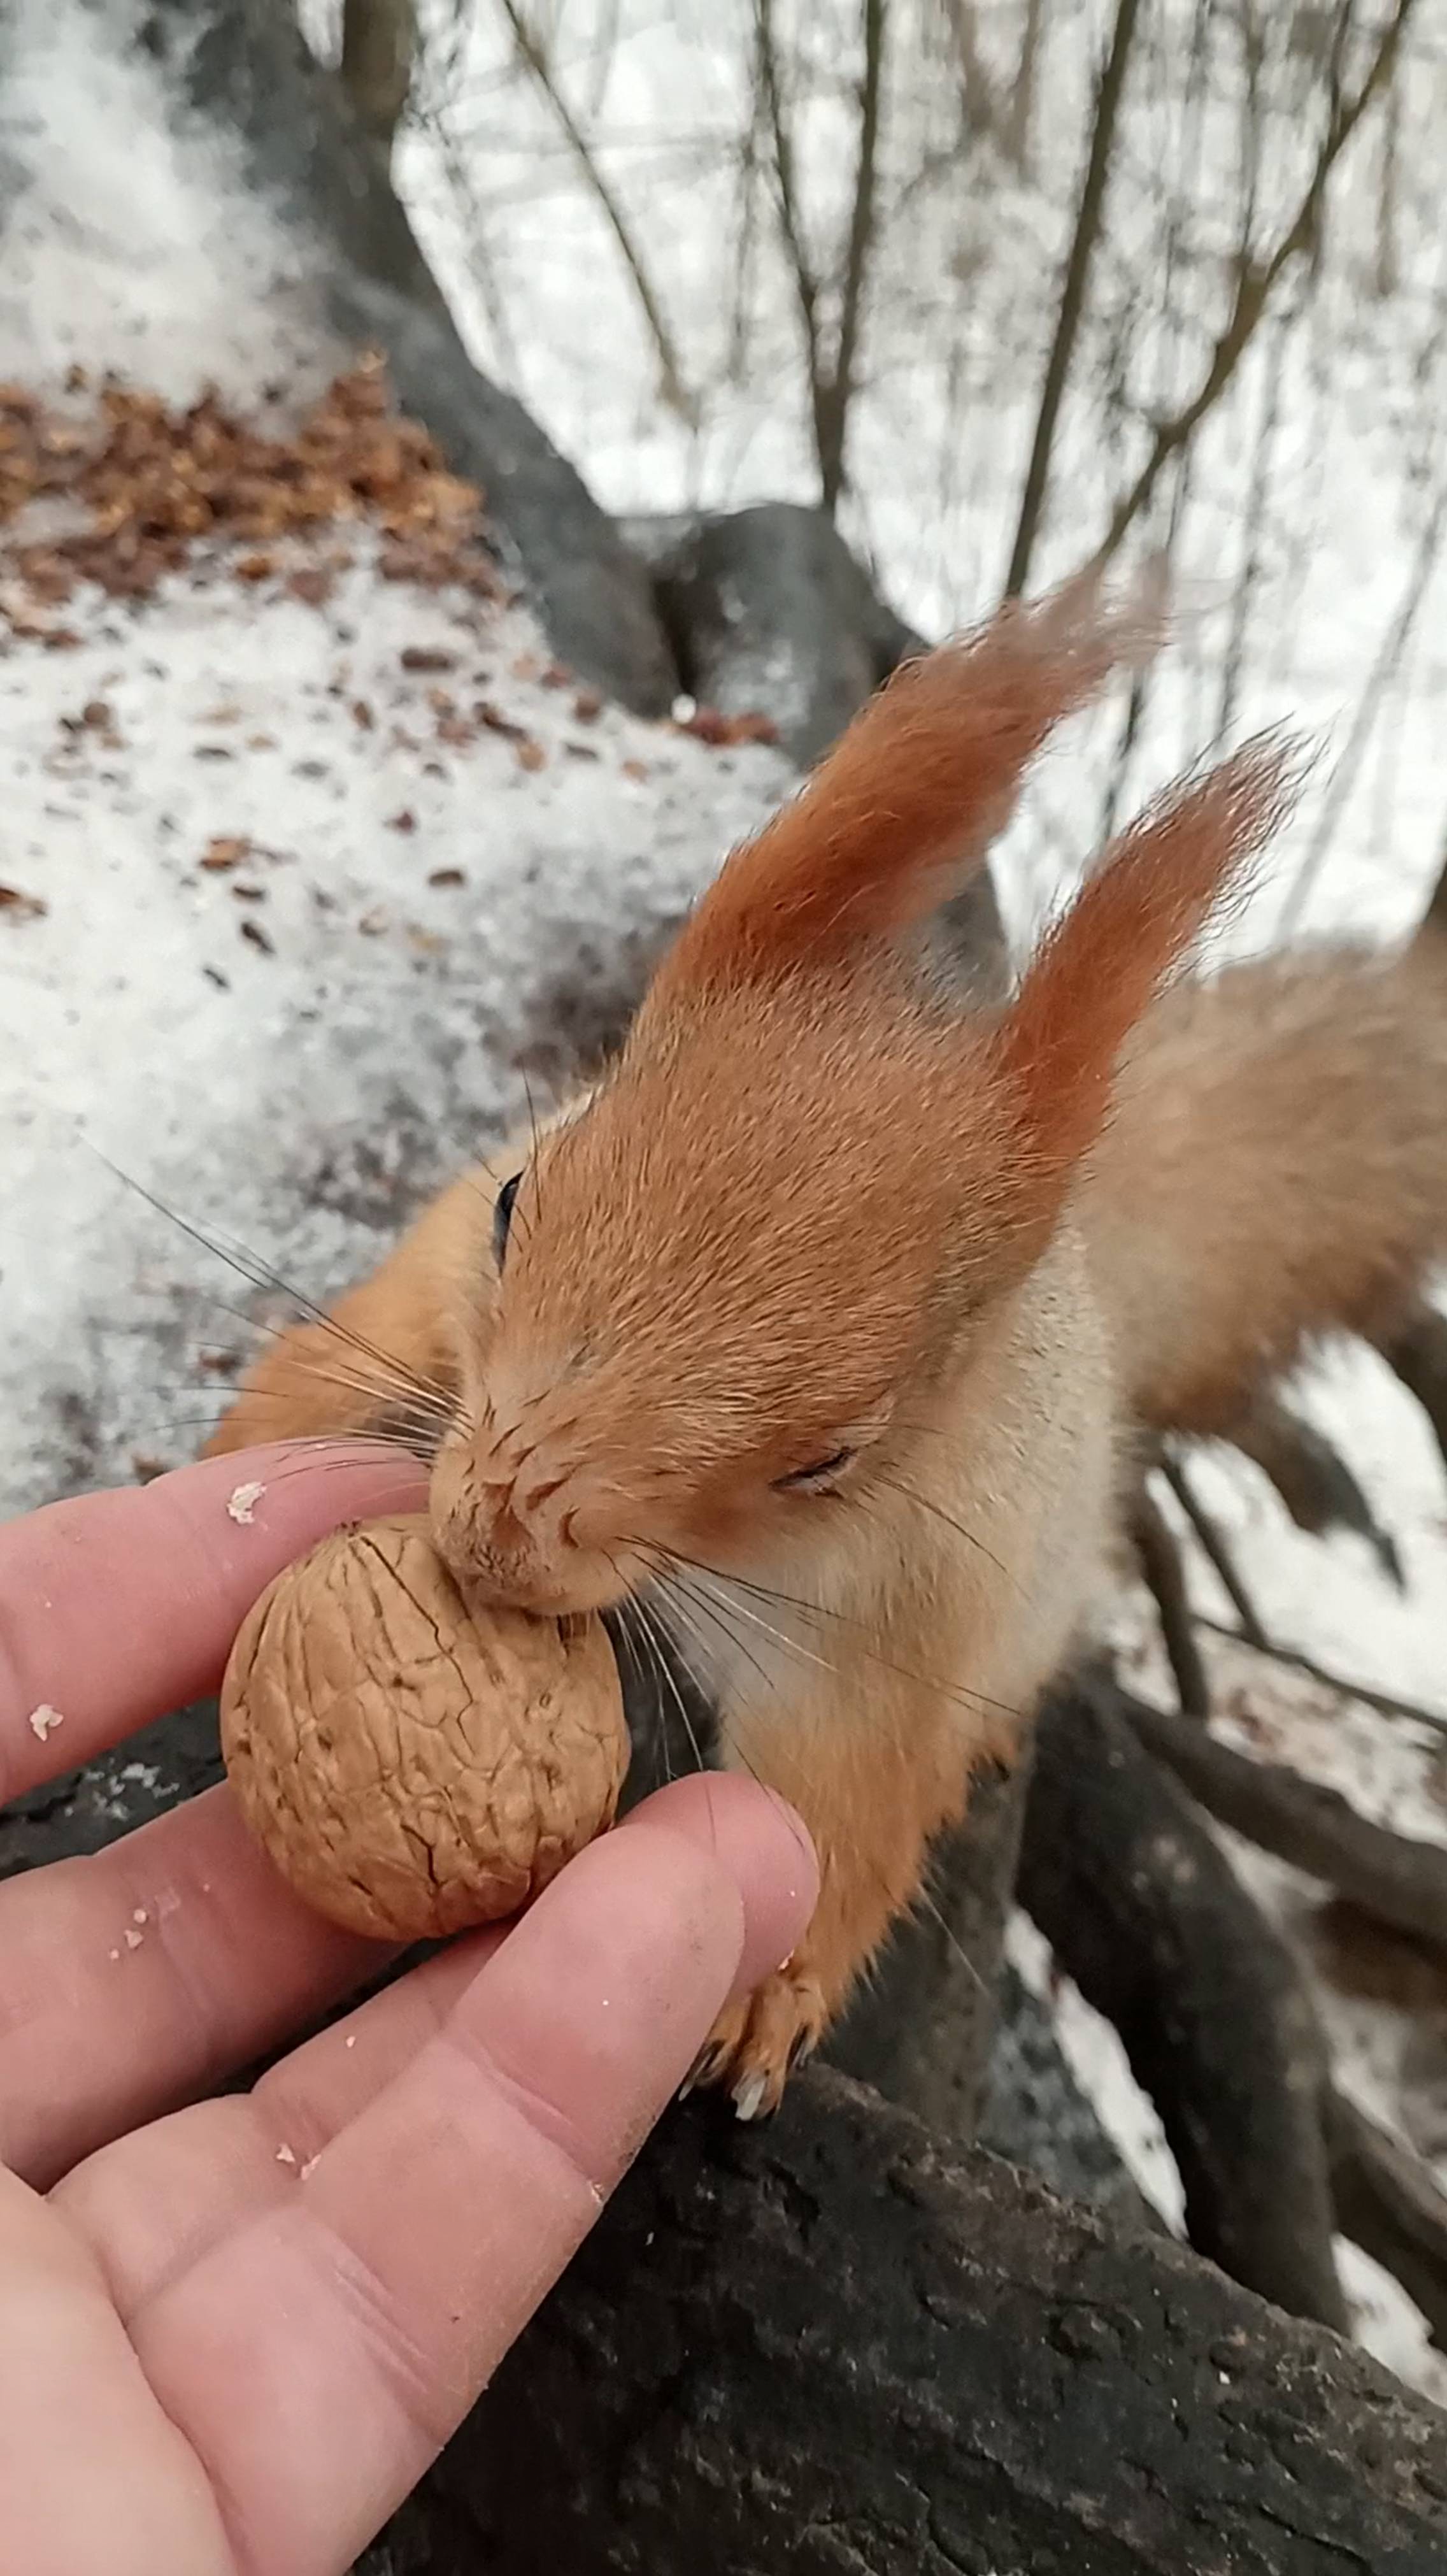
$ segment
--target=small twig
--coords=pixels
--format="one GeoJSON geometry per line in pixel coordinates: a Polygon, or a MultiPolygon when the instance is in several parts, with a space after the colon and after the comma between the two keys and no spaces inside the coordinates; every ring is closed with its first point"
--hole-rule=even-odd
{"type": "Polygon", "coordinates": [[[546,46],[525,19],[517,0],[500,0],[519,56],[542,90],[612,232],[629,273],[658,358],[662,397],[681,417],[692,421],[695,411],[672,334],[619,201],[555,79],[546,46]]]}
{"type": "Polygon", "coordinates": [[[860,121],[855,183],[845,263],[838,335],[821,429],[820,450],[821,496],[824,509],[833,517],[844,482],[845,446],[857,356],[865,277],[874,224],[885,29],[885,0],[863,0],[864,66],[860,92],[860,121]]]}
{"type": "Polygon", "coordinates": [[[1219,1742],[1202,1728],[1122,1692],[1121,1705],[1142,1743],[1219,1822],[1333,1888],[1364,1912],[1415,1938],[1447,1950],[1447,1847],[1402,1836],[1361,1816],[1341,1794],[1278,1764],[1259,1761],[1219,1742]]]}
{"type": "Polygon", "coordinates": [[[1027,175],[1030,161],[1030,130],[1035,97],[1044,13],[1044,0],[1026,0],[1019,52],[1011,88],[1010,108],[1005,131],[1005,147],[1020,174],[1027,175]]]}
{"type": "Polygon", "coordinates": [[[1266,1632],[1243,1581],[1236,1568],[1224,1537],[1193,1491],[1183,1464],[1166,1453],[1161,1460],[1162,1474],[1236,1610],[1244,1637],[1256,1646],[1265,1646],[1266,1632]]]}
{"type": "Polygon", "coordinates": [[[1221,668],[1221,687],[1214,740],[1223,741],[1234,720],[1252,612],[1262,577],[1265,530],[1281,416],[1281,396],[1288,341],[1295,317],[1292,308],[1285,303],[1278,312],[1266,356],[1261,410],[1258,418],[1243,525],[1243,556],[1231,603],[1229,632],[1221,668]]]}
{"type": "Polygon", "coordinates": [[[1323,2109],[1334,2203],[1339,2229],[1396,2277],[1427,2321],[1431,2341],[1438,2350],[1447,2350],[1447,2200],[1427,2163],[1335,2088],[1328,2087],[1323,2109]]]}
{"type": "Polygon", "coordinates": [[[826,357],[821,318],[823,283],[812,262],[805,239],[796,165],[774,30],[772,0],[755,0],[755,36],[759,78],[767,110],[777,185],[781,227],[792,270],[802,326],[823,508],[833,516],[844,484],[845,443],[856,368],[868,261],[874,228],[886,26],[886,0],[862,0],[864,59],[860,91],[859,139],[848,238],[844,256],[839,321],[832,359],[826,357]]]}
{"type": "Polygon", "coordinates": [[[1042,518],[1054,438],[1084,306],[1091,267],[1100,236],[1117,116],[1138,15],[1138,0],[1118,0],[1110,47],[1099,78],[1090,147],[1059,299],[1056,324],[1045,373],[1005,589],[1008,598],[1023,592],[1042,518]]]}
{"type": "Polygon", "coordinates": [[[1198,1612],[1194,1614],[1196,1627],[1309,1677],[1341,1696],[1352,1698],[1382,1714],[1398,1717],[1447,1737],[1447,1718],[1417,1703],[1339,1674],[1299,1650],[1268,1639],[1256,1640],[1242,1630],[1198,1612]]]}
{"type": "Polygon", "coordinates": [[[805,238],[796,182],[792,137],[784,103],[782,79],[774,33],[772,0],[755,0],[755,38],[759,77],[767,108],[782,231],[789,256],[803,333],[816,451],[823,456],[822,410],[825,380],[819,323],[820,284],[813,267],[805,238]]]}
{"type": "Polygon", "coordinates": [[[1231,381],[1283,273],[1303,252],[1310,252],[1322,220],[1330,177],[1340,154],[1383,84],[1390,78],[1416,0],[1400,0],[1382,35],[1371,63],[1352,97],[1333,96],[1326,129],[1312,174],[1293,218],[1264,260],[1243,252],[1239,259],[1232,307],[1194,395],[1176,412],[1158,424],[1145,464],[1115,509],[1096,560],[1108,562],[1151,497],[1160,473],[1171,458],[1191,437],[1231,381]]]}
{"type": "Polygon", "coordinates": [[[1195,1634],[1185,1580],[1175,1540],[1146,1485],[1141,1485],[1132,1507],[1130,1527],[1144,1579],[1155,1600],[1163,1638],[1183,1713],[1200,1721],[1208,1716],[1210,1707],[1209,1685],[1195,1634]]]}

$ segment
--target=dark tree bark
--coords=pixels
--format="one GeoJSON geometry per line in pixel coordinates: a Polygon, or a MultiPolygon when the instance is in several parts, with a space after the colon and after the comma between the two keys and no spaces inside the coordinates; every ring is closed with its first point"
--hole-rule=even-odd
{"type": "Polygon", "coordinates": [[[822,2071],[798,2082],[777,2124],[753,2135],[690,2104],[652,2143],[430,2483],[474,2553],[458,2562],[512,2576],[783,2576],[983,2576],[993,2568],[1077,2576],[1298,2576],[1429,2576],[1447,2562],[1447,2419],[1328,2333],[1289,2321],[1159,2234],[1119,2231],[986,2155],[946,2153],[914,2120],[822,2071]]]}
{"type": "Polygon", "coordinates": [[[1440,1949],[1447,1948],[1447,1852],[1439,1843],[1399,1834],[1364,1817],[1339,1792],[1305,1778],[1287,1766],[1259,1760],[1211,1737],[1203,1728],[1123,1694],[1119,1702],[1141,1742],[1212,1816],[1252,1841],[1335,1888],[1338,1893],[1382,1922],[1440,1949]]]}
{"type": "Polygon", "coordinates": [[[1348,2316],[1332,2257],[1333,2210],[1321,2110],[1327,2071],[1320,2031],[1296,1964],[1281,1935],[1247,1898],[1201,1816],[1136,1738],[1114,1677],[1099,1667],[1051,1694],[1041,1715],[1019,1886],[1021,1901],[1085,1996],[1117,2028],[1137,2079],[1156,2105],[1181,2176],[1191,2242],[1236,2278],[1289,2311],[1345,2328],[1348,2316]]]}
{"type": "Polygon", "coordinates": [[[1024,590],[1042,520],[1055,432],[1084,308],[1090,272],[1101,230],[1117,117],[1138,16],[1138,0],[1118,0],[1112,38],[1099,78],[1090,146],[1060,293],[1055,329],[1046,368],[1006,584],[1006,596],[1014,597],[1024,590]]]}

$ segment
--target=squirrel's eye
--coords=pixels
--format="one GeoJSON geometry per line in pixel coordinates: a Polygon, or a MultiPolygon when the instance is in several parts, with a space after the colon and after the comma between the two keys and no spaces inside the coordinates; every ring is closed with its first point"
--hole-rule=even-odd
{"type": "Polygon", "coordinates": [[[786,1491],[824,1490],[849,1466],[857,1453],[856,1448],[845,1445],[825,1457],[775,1480],[775,1490],[786,1491]]]}
{"type": "Polygon", "coordinates": [[[522,1175],[518,1172],[505,1181],[498,1193],[494,1208],[492,1241],[495,1262],[498,1272],[502,1271],[513,1211],[522,1175]]]}

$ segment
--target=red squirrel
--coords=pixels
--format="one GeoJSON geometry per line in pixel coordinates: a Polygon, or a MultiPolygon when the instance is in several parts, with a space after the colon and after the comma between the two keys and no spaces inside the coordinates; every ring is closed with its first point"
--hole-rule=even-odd
{"type": "Polygon", "coordinates": [[[449,1188],[377,1273],[333,1310],[352,1342],[340,1373],[326,1324],[286,1333],[255,1368],[211,1448],[368,1427],[405,1389],[431,1420],[434,1539],[469,1597],[554,1614],[639,1600],[680,1636],[718,1708],[722,1756],[775,1787],[806,1819],[823,1867],[816,1917],[792,1957],[718,2023],[702,2070],[750,2117],[770,2109],[921,1885],[931,1837],[962,1814],[979,1760],[1008,1753],[1014,1726],[1062,1662],[1102,1581],[1129,1434],[1138,1423],[1221,1430],[1311,1331],[1407,1306],[1444,1230],[1447,966],[1431,958],[1237,967],[1208,987],[1163,988],[1278,820],[1293,790],[1293,747],[1265,736],[1162,799],[1110,846],[1001,1004],[962,1005],[923,971],[923,925],[983,859],[1050,729],[1161,639],[1147,593],[1114,604],[1086,577],[898,670],[791,801],[725,864],[673,941],[612,1068],[548,1125],[449,1188]]]}

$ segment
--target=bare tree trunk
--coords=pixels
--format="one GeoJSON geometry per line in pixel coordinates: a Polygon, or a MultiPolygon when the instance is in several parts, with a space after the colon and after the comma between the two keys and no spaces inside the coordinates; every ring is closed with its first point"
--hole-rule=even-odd
{"type": "Polygon", "coordinates": [[[1111,45],[1099,80],[1090,149],[1060,295],[1055,332],[1049,355],[1006,584],[1006,596],[1017,596],[1024,588],[1041,522],[1055,432],[1084,306],[1091,265],[1100,234],[1117,116],[1138,15],[1138,0],[1118,0],[1111,45]]]}
{"type": "Polygon", "coordinates": [[[341,78],[361,122],[389,160],[395,132],[408,100],[412,78],[417,36],[414,0],[344,0],[341,78]]]}

